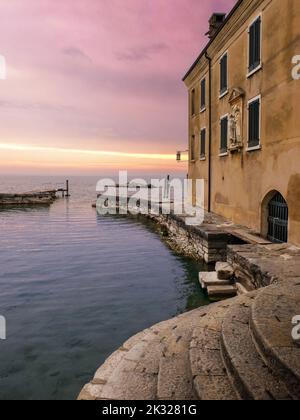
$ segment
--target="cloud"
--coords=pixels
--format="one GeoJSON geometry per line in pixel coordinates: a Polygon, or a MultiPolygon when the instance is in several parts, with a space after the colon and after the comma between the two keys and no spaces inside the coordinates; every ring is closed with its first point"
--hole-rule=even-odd
{"type": "Polygon", "coordinates": [[[14,100],[12,101],[0,100],[0,108],[6,109],[27,110],[35,110],[47,112],[50,111],[55,111],[59,112],[64,111],[74,111],[76,108],[72,106],[61,105],[57,104],[53,105],[49,103],[43,102],[29,102],[14,100]]]}
{"type": "Polygon", "coordinates": [[[75,47],[67,47],[68,48],[64,48],[62,51],[63,54],[76,59],[82,59],[87,60],[91,62],[92,61],[90,57],[83,51],[79,48],[75,47]]]}
{"type": "Polygon", "coordinates": [[[125,50],[127,51],[117,53],[116,56],[118,60],[123,61],[142,61],[150,59],[153,55],[158,54],[161,52],[168,50],[169,48],[166,44],[162,43],[156,43],[156,44],[140,46],[135,47],[125,50]]]}
{"type": "MultiPolygon", "coordinates": [[[[67,148],[97,150],[117,150],[121,152],[171,153],[178,148],[185,149],[187,140],[187,93],[181,78],[207,41],[204,34],[207,30],[209,17],[213,11],[229,10],[236,0],[91,0],[84,2],[77,0],[65,0],[60,2],[51,0],[1,1],[1,11],[5,18],[0,26],[1,44],[0,54],[6,57],[9,69],[7,80],[1,83],[0,111],[3,115],[1,122],[1,140],[18,144],[27,143],[46,146],[59,146],[67,148]]],[[[5,161],[2,150],[0,154],[0,167],[5,161]]]]}

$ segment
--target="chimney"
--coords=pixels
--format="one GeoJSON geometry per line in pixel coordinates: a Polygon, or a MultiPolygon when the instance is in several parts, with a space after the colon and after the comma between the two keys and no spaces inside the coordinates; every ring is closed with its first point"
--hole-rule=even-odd
{"type": "Polygon", "coordinates": [[[209,39],[213,38],[216,33],[221,25],[222,25],[226,17],[226,14],[222,13],[214,13],[209,20],[209,30],[206,35],[208,35],[209,39]]]}

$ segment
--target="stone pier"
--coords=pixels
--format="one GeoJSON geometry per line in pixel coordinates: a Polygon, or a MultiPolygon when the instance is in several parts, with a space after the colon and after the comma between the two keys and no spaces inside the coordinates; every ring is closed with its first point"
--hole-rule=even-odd
{"type": "Polygon", "coordinates": [[[227,246],[230,241],[230,234],[216,227],[215,225],[206,223],[200,226],[189,226],[185,224],[185,218],[181,216],[172,215],[148,216],[158,224],[166,237],[167,241],[171,244],[172,248],[179,252],[181,254],[192,258],[196,260],[203,260],[208,264],[217,262],[218,261],[226,261],[227,253],[227,246]]]}
{"type": "Polygon", "coordinates": [[[41,205],[44,206],[49,206],[55,201],[56,197],[56,190],[52,190],[50,191],[42,191],[23,193],[14,193],[10,194],[6,193],[5,194],[1,193],[0,196],[0,208],[2,207],[4,208],[18,206],[16,207],[35,206],[41,205]]]}
{"type": "Polygon", "coordinates": [[[147,217],[154,221],[161,229],[167,240],[174,249],[182,254],[197,260],[204,260],[206,263],[211,264],[223,261],[227,261],[227,251],[229,245],[254,244],[270,244],[270,242],[262,238],[257,234],[249,229],[232,223],[223,218],[212,213],[205,213],[205,218],[204,223],[198,226],[190,226],[185,223],[186,216],[179,216],[171,213],[170,215],[166,215],[160,214],[159,216],[149,215],[147,217]]]}

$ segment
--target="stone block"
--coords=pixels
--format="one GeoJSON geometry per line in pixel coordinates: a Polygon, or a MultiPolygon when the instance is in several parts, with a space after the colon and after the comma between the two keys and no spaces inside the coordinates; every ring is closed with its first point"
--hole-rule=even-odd
{"type": "Polygon", "coordinates": [[[209,286],[207,289],[209,298],[223,298],[232,297],[236,296],[237,292],[237,290],[235,286],[229,285],[225,285],[221,286],[209,286]]]}
{"type": "Polygon", "coordinates": [[[227,280],[219,280],[216,272],[201,272],[199,275],[199,280],[202,288],[206,288],[209,286],[221,286],[228,285],[231,283],[227,280]]]}
{"type": "Polygon", "coordinates": [[[236,283],[237,293],[239,295],[249,294],[248,293],[249,291],[240,283],[236,283]]]}
{"type": "Polygon", "coordinates": [[[216,269],[218,277],[221,280],[231,280],[234,276],[234,270],[232,266],[228,263],[224,262],[218,262],[216,265],[216,269]]]}
{"type": "Polygon", "coordinates": [[[249,291],[252,291],[256,289],[256,280],[252,277],[250,273],[247,273],[238,268],[235,269],[235,273],[234,275],[237,282],[239,283],[249,291]]]}

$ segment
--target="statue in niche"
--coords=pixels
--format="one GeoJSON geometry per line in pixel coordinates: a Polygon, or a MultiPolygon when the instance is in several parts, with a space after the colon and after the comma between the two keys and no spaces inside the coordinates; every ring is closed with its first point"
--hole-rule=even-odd
{"type": "Polygon", "coordinates": [[[238,87],[232,88],[232,91],[229,100],[229,104],[231,108],[231,112],[229,116],[229,149],[232,153],[240,151],[243,147],[243,101],[245,94],[244,90],[238,87]]]}
{"type": "Polygon", "coordinates": [[[241,111],[239,106],[235,104],[232,108],[232,111],[229,117],[229,131],[230,149],[234,150],[242,147],[242,124],[241,111]]]}

